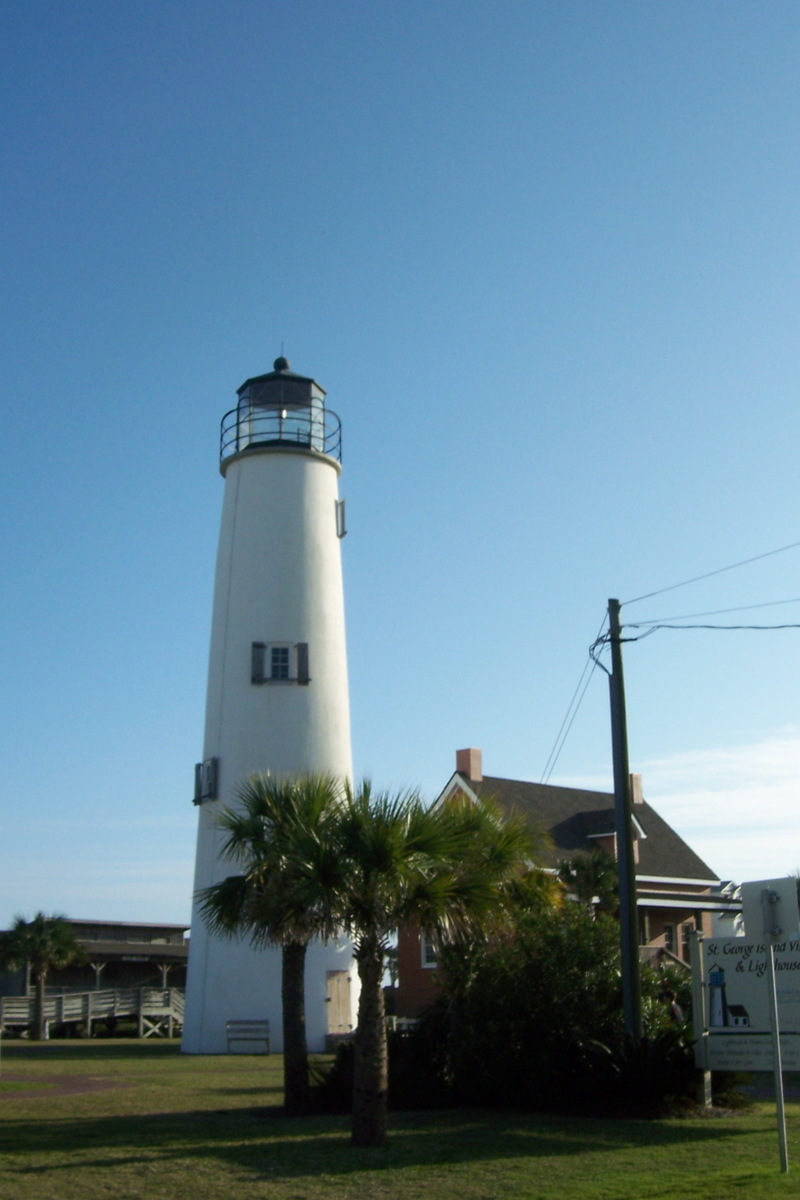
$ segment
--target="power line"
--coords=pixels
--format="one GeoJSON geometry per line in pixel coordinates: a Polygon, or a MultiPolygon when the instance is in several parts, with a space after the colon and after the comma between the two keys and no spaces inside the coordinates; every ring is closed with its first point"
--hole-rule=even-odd
{"type": "MultiPolygon", "coordinates": [[[[540,780],[542,784],[547,783],[554,769],[581,705],[595,669],[598,663],[590,651],[590,657],[585,664],[582,671],[553,744],[540,780]]],[[[596,645],[606,621],[605,613],[592,646],[596,645]]]]}
{"type": "Polygon", "coordinates": [[[725,572],[762,560],[768,557],[800,547],[800,541],[773,550],[729,565],[668,586],[637,597],[622,603],[631,604],[704,580],[725,572]]]}
{"type": "MultiPolygon", "coordinates": [[[[623,640],[634,641],[640,640],[661,629],[680,630],[710,630],[733,631],[767,631],[793,629],[800,629],[800,624],[754,625],[724,625],[702,624],[689,624],[677,625],[665,623],[651,624],[640,637],[633,637],[623,640]]],[[[624,627],[634,629],[643,628],[643,625],[633,624],[624,627]]]]}
{"type": "MultiPolygon", "coordinates": [[[[770,625],[760,625],[674,624],[670,622],[690,620],[695,617],[756,609],[800,602],[800,597],[702,613],[688,614],[683,617],[661,618],[649,621],[627,623],[623,629],[644,630],[637,636],[626,637],[622,641],[639,641],[660,630],[761,631],[800,629],[800,623],[789,623],[770,625]]],[[[544,768],[540,782],[547,783],[556,765],[580,708],[595,669],[599,666],[606,670],[598,657],[609,644],[610,634],[602,632],[607,619],[605,614],[596,636],[589,649],[589,661],[585,664],[569,703],[544,768]]],[[[800,542],[718,570],[685,582],[691,583],[790,549],[800,546],[800,542]]],[[[677,584],[661,590],[668,591],[685,584],[677,584]]],[[[637,599],[645,599],[650,597],[642,596],[637,599]]],[[[648,596],[661,594],[654,592],[648,596]]]]}
{"type": "Polygon", "coordinates": [[[663,617],[647,620],[641,620],[636,623],[637,628],[647,624],[656,624],[660,622],[687,620],[706,616],[719,615],[752,610],[760,608],[772,607],[796,603],[800,603],[800,597],[776,601],[767,602],[709,611],[663,617]]]}
{"type": "MultiPolygon", "coordinates": [[[[555,753],[551,752],[552,763],[549,758],[540,783],[547,783],[556,765],[581,705],[597,665],[596,661],[588,660],[584,669],[584,673],[588,668],[588,675],[580,695],[555,753]]],[[[562,730],[564,725],[562,721],[562,730]]]]}

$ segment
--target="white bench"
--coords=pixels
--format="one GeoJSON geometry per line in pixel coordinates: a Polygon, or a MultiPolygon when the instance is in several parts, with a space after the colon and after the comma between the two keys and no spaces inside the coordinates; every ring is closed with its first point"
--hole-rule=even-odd
{"type": "Polygon", "coordinates": [[[239,1019],[226,1020],[226,1036],[228,1053],[231,1053],[232,1044],[239,1043],[262,1044],[264,1053],[270,1054],[270,1038],[269,1021],[265,1019],[255,1019],[251,1020],[239,1019]]]}

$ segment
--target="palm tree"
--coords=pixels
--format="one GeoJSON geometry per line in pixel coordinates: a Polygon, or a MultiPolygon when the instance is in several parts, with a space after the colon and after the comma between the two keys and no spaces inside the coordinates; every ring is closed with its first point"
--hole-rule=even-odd
{"type": "Polygon", "coordinates": [[[341,887],[341,862],[333,832],[339,804],[339,787],[331,775],[313,774],[281,779],[259,773],[251,777],[238,791],[239,808],[222,810],[217,821],[226,834],[222,855],[239,864],[242,872],[200,891],[200,911],[211,932],[228,936],[248,935],[255,946],[279,945],[282,953],[282,1008],[284,1051],[284,1097],[287,1114],[299,1115],[309,1110],[308,1054],[305,1019],[304,975],[307,946],[314,937],[331,938],[338,932],[332,902],[341,887]]]}
{"type": "Polygon", "coordinates": [[[346,783],[340,819],[341,857],[345,868],[338,902],[340,922],[353,937],[361,986],[355,1044],[352,1143],[361,1146],[383,1145],[386,1139],[388,1076],[386,1033],[382,983],[385,956],[391,934],[403,923],[414,923],[433,939],[457,940],[497,919],[506,899],[504,884],[523,873],[533,851],[534,837],[522,819],[503,819],[489,802],[476,803],[458,799],[427,810],[416,793],[374,794],[368,781],[355,791],[346,783]]]}
{"type": "Polygon", "coordinates": [[[604,851],[596,847],[589,851],[578,851],[570,858],[562,860],[558,866],[558,877],[590,915],[595,915],[597,911],[614,912],[618,906],[618,872],[616,862],[604,851]]]}
{"type": "Polygon", "coordinates": [[[85,953],[65,917],[55,914],[49,916],[39,911],[29,922],[22,916],[15,916],[11,930],[0,935],[0,964],[9,970],[17,970],[25,966],[29,967],[35,990],[35,1014],[34,1025],[35,1035],[38,1040],[43,1040],[47,1034],[45,1014],[45,990],[48,973],[85,959],[85,953]]]}

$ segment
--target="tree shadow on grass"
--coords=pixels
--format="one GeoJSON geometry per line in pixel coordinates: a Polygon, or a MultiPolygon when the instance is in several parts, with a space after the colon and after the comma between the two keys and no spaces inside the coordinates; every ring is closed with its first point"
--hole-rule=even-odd
{"type": "MultiPolygon", "coordinates": [[[[353,1149],[349,1143],[349,1120],[346,1116],[285,1119],[275,1109],[245,1108],[62,1120],[5,1122],[9,1173],[44,1177],[72,1170],[117,1168],[146,1162],[152,1166],[178,1164],[190,1170],[194,1161],[245,1171],[257,1179],[288,1179],[318,1174],[345,1175],[353,1172],[426,1166],[435,1168],[489,1159],[535,1158],[665,1147],[718,1142],[721,1122],[658,1122],[570,1118],[512,1113],[454,1111],[394,1114],[388,1147],[373,1150],[353,1149]]],[[[726,1137],[753,1134],[753,1129],[730,1120],[723,1126],[726,1137]]]]}
{"type": "Polygon", "coordinates": [[[179,1039],[109,1039],[60,1039],[44,1042],[21,1040],[3,1041],[2,1055],[5,1062],[12,1063],[31,1061],[42,1063],[67,1061],[82,1065],[88,1062],[107,1062],[113,1059],[134,1059],[138,1061],[151,1058],[161,1059],[181,1056],[181,1044],[179,1039]]]}
{"type": "MultiPolygon", "coordinates": [[[[215,1087],[215,1093],[219,1095],[258,1098],[268,1097],[272,1095],[283,1096],[283,1087],[280,1083],[270,1086],[262,1083],[257,1085],[244,1087],[215,1087]]],[[[282,1105],[275,1104],[274,1112],[279,1115],[282,1111],[282,1105]]]]}

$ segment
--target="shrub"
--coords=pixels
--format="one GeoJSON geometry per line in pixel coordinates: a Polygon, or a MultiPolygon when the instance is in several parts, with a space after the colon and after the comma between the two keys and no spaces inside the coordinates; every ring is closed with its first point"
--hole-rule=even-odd
{"type": "Polygon", "coordinates": [[[667,1029],[642,1038],[636,1043],[626,1036],[620,1048],[612,1048],[596,1043],[588,1049],[586,1080],[602,1100],[604,1109],[623,1115],[643,1117],[659,1117],[693,1103],[697,1076],[692,1049],[678,1029],[667,1029]]]}
{"type": "Polygon", "coordinates": [[[440,959],[445,994],[422,1019],[420,1035],[428,1038],[427,1059],[458,1103],[520,1106],[533,1109],[597,1111],[611,1108],[650,1116],[693,1096],[695,1071],[690,1047],[683,1031],[676,1028],[663,997],[664,980],[653,972],[643,978],[645,1037],[637,1047],[626,1040],[623,1027],[618,924],[608,916],[592,917],[575,904],[556,915],[523,915],[512,938],[468,948],[450,948],[440,959]]]}
{"type": "MultiPolygon", "coordinates": [[[[436,1039],[431,1037],[433,1027],[420,1025],[417,1029],[406,1031],[389,1031],[387,1038],[389,1065],[389,1109],[395,1111],[410,1109],[438,1109],[452,1105],[452,1092],[433,1063],[436,1039]]],[[[352,1040],[338,1044],[335,1060],[329,1065],[313,1064],[311,1070],[313,1111],[323,1113],[339,1113],[350,1112],[352,1107],[355,1047],[352,1040]]]]}

